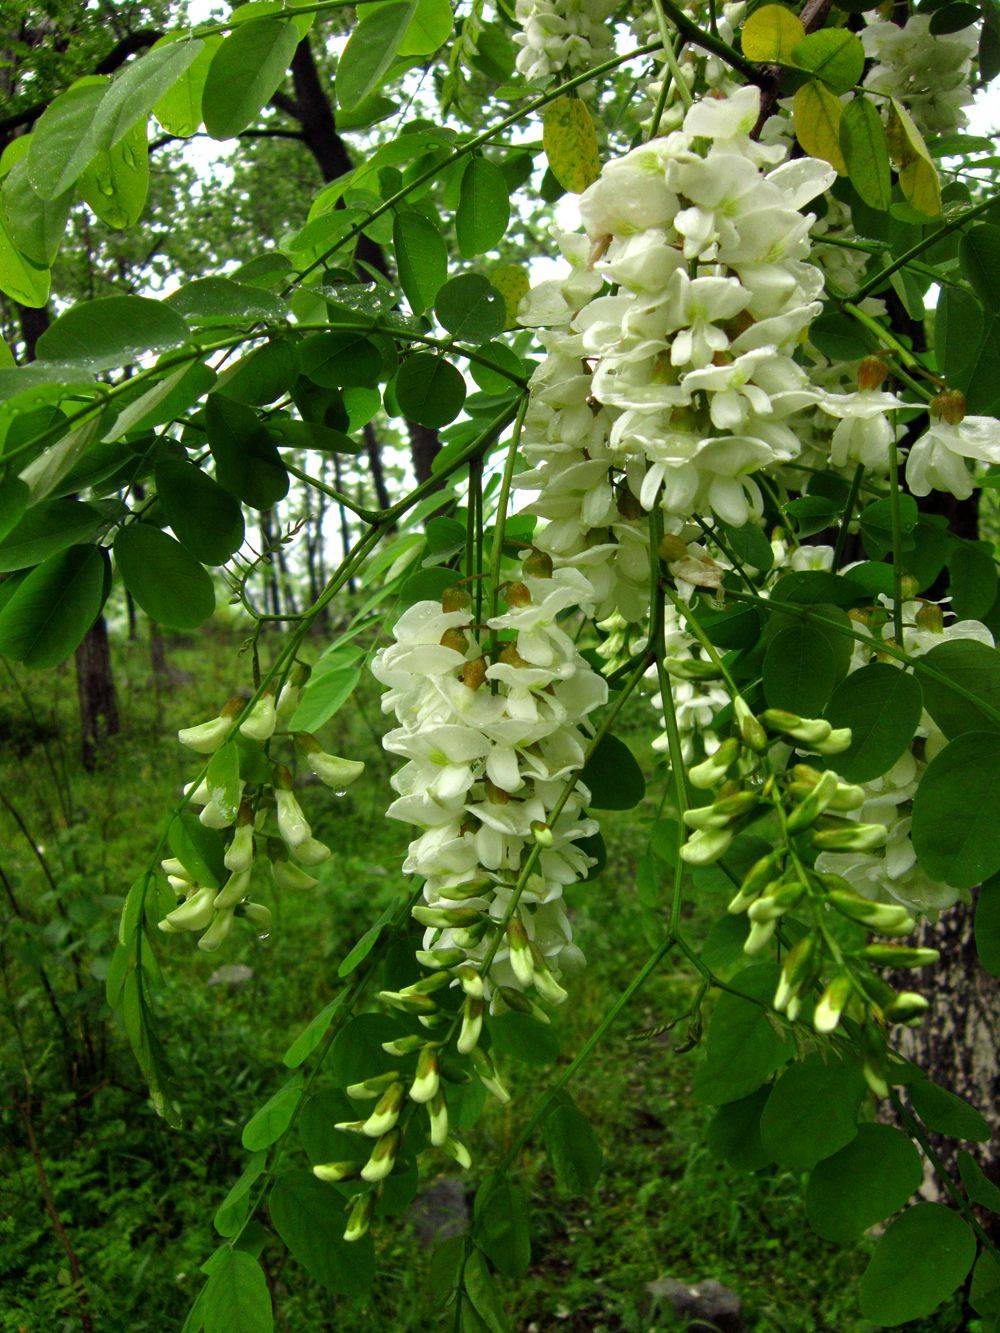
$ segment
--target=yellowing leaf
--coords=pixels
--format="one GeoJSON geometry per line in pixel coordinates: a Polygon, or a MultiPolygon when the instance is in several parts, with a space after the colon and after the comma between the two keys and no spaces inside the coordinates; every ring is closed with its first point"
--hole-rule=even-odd
{"type": "Polygon", "coordinates": [[[780,5],[765,5],[752,13],[743,25],[741,36],[743,53],[752,61],[792,64],[792,49],[806,37],[806,30],[800,19],[788,9],[780,5]]]}
{"type": "Polygon", "coordinates": [[[506,327],[510,328],[516,326],[516,315],[519,304],[530,288],[530,282],[527,272],[517,265],[510,264],[496,267],[489,275],[490,285],[503,296],[507,314],[506,327]]]}
{"type": "Polygon", "coordinates": [[[793,98],[793,122],[798,142],[806,153],[828,162],[841,175],[846,175],[847,171],[839,140],[842,106],[837,96],[818,81],[813,80],[798,89],[793,98]]]}
{"type": "Polygon", "coordinates": [[[562,95],[550,104],[544,112],[542,143],[553,175],[567,191],[579,194],[597,179],[600,173],[600,161],[596,131],[588,108],[581,99],[562,95]]]}
{"type": "Polygon", "coordinates": [[[898,170],[900,185],[905,196],[916,210],[929,216],[939,216],[942,207],[940,179],[920,132],[903,106],[894,99],[890,99],[890,116],[887,130],[890,154],[898,170]]]}

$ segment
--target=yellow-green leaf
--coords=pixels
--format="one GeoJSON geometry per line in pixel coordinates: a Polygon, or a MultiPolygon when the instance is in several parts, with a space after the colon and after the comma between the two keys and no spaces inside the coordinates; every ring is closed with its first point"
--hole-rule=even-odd
{"type": "Polygon", "coordinates": [[[42,308],[48,299],[51,273],[48,269],[34,264],[16,249],[2,218],[0,218],[0,290],[21,304],[35,308],[42,308]]]}
{"type": "Polygon", "coordinates": [[[928,216],[939,216],[942,208],[940,179],[920,132],[903,106],[895,98],[890,98],[890,115],[888,129],[889,151],[899,174],[900,185],[905,196],[916,210],[928,216]]]}
{"type": "Polygon", "coordinates": [[[798,89],[793,98],[793,122],[798,142],[806,153],[828,162],[841,175],[846,175],[846,167],[840,145],[839,136],[842,106],[838,98],[818,80],[812,80],[798,89]]]}
{"type": "Polygon", "coordinates": [[[542,143],[551,170],[558,182],[569,192],[580,194],[598,178],[601,170],[597,137],[593,121],[586,104],[579,98],[561,96],[548,105],[544,113],[542,143]]]}
{"type": "MultiPolygon", "coordinates": [[[[166,133],[188,138],[196,133],[202,121],[202,96],[210,64],[223,39],[221,35],[215,34],[204,39],[203,48],[182,76],[153,107],[153,115],[166,133]]],[[[177,40],[172,37],[166,37],[162,41],[177,40]]]]}
{"type": "Polygon", "coordinates": [[[530,282],[527,272],[517,265],[508,264],[496,267],[489,275],[490,284],[500,293],[504,300],[507,314],[506,328],[515,327],[517,310],[521,301],[530,289],[530,282]]]}
{"type": "Polygon", "coordinates": [[[839,142],[854,188],[865,203],[881,212],[887,210],[891,202],[891,179],[887,141],[881,117],[872,102],[863,95],[851,100],[844,109],[840,125],[839,142]]]}
{"type": "Polygon", "coordinates": [[[765,5],[752,13],[743,25],[741,36],[743,53],[751,60],[791,65],[793,48],[806,37],[806,31],[801,19],[782,5],[765,5]]]}
{"type": "Polygon", "coordinates": [[[123,229],[135,225],[142,213],[149,187],[149,169],[146,121],[136,123],[123,139],[112,148],[97,155],[81,175],[79,186],[83,199],[100,219],[112,228],[123,229]]]}

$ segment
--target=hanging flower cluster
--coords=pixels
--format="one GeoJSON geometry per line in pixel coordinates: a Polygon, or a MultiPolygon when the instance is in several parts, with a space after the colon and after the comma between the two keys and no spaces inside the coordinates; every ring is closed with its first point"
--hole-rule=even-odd
{"type": "MultiPolygon", "coordinates": [[[[330,857],[330,848],[316,839],[294,793],[291,770],[274,759],[270,749],[278,736],[293,737],[287,730],[309,671],[297,667],[277,698],[266,691],[239,722],[245,703],[240,697],[230,700],[217,717],[178,732],[180,742],[200,755],[213,756],[229,743],[238,757],[235,771],[247,773],[223,784],[214,782],[211,763],[206,776],[186,790],[189,802],[200,807],[199,821],[204,827],[222,832],[228,839],[222,860],[229,876],[221,887],[198,883],[197,871],[176,855],[161,861],[169,885],[183,900],[158,923],[167,934],[190,932],[199,933],[198,948],[209,953],[218,949],[231,933],[236,917],[246,918],[260,935],[268,933],[272,915],[266,906],[249,900],[255,864],[269,864],[278,891],[292,891],[313,887],[317,881],[308,871],[330,857]]],[[[364,772],[364,763],[325,753],[311,733],[294,733],[295,746],[307,767],[326,785],[341,793],[364,772]]]]}
{"type": "Polygon", "coordinates": [[[888,1051],[883,1030],[885,1023],[911,1023],[927,1009],[927,1000],[913,992],[896,993],[875,969],[921,967],[937,960],[936,950],[878,941],[844,943],[843,931],[834,924],[838,916],[870,933],[897,939],[912,932],[916,922],[907,903],[874,901],[830,868],[887,847],[890,831],[877,819],[887,804],[869,804],[863,788],[843,781],[832,767],[821,771],[806,762],[788,763],[796,750],[834,758],[851,744],[851,730],[833,728],[829,722],[770,708],[756,718],[739,695],[734,708],[741,735],[726,740],[714,754],[687,774],[693,788],[712,792],[711,802],[686,810],[683,819],[692,832],[681,850],[682,859],[695,866],[709,864],[723,856],[741,828],[770,815],[775,819],[775,847],[750,867],[728,907],[731,914],[747,913],[750,926],[743,950],[751,956],[760,953],[780,931],[783,917],[796,911],[798,925],[785,958],[774,1000],[775,1008],[797,1019],[819,982],[823,990],[812,1012],[813,1027],[823,1035],[835,1030],[845,1012],[857,1022],[861,1035],[864,1074],[876,1096],[888,1096],[888,1051]]]}
{"type": "Polygon", "coordinates": [[[520,48],[516,61],[517,70],[532,82],[544,82],[556,75],[569,77],[599,64],[613,52],[613,27],[609,20],[616,7],[614,0],[515,0],[514,15],[521,30],[514,33],[513,41],[520,48]]]}
{"type": "Polygon", "coordinates": [[[558,989],[551,974],[576,956],[561,899],[564,888],[586,875],[592,860],[578,844],[598,830],[595,822],[582,814],[590,795],[580,782],[565,795],[566,782],[583,764],[588,715],[607,698],[606,682],[583,660],[558,618],[570,609],[593,606],[593,594],[585,577],[570,568],[553,573],[548,556],[536,552],[522,561],[521,578],[506,587],[507,610],[486,622],[492,642],[481,642],[465,591],[446,592],[442,603],[420,602],[406,610],[394,629],[394,643],[376,655],[372,672],[387,688],[382,709],[393,712],[400,725],[385,736],[385,748],[407,760],[391,781],[398,795],[387,813],[423,830],[410,846],[403,871],[423,877],[425,905],[413,914],[427,926],[425,949],[461,952],[463,961],[478,966],[487,955],[491,961],[486,988],[533,986],[551,998],[558,989]],[[536,861],[525,883],[518,880],[533,848],[536,861]],[[497,923],[508,919],[504,939],[497,923]]]}
{"type": "Polygon", "coordinates": [[[873,61],[863,85],[874,92],[893,97],[903,105],[923,135],[946,133],[961,128],[968,121],[963,109],[973,101],[972,66],[977,51],[978,33],[973,24],[952,33],[931,33],[932,16],[926,13],[910,14],[903,26],[881,18],[881,11],[872,10],[861,35],[866,54],[873,61]]]}

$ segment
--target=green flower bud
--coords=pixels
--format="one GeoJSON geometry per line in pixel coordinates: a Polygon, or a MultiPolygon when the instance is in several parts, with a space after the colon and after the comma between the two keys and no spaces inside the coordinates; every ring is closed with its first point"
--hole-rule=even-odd
{"type": "Polygon", "coordinates": [[[773,879],[775,872],[779,867],[784,856],[784,849],[777,849],[762,857],[752,866],[743,879],[740,889],[728,905],[728,911],[734,915],[744,911],[747,907],[773,879]]]}
{"type": "Polygon", "coordinates": [[[871,851],[884,846],[888,836],[887,830],[884,825],[849,822],[839,827],[820,830],[812,835],[813,844],[821,850],[836,851],[871,851]]]}
{"type": "Polygon", "coordinates": [[[837,775],[829,770],[824,773],[808,795],[792,810],[787,819],[787,828],[790,833],[799,832],[811,826],[834,798],[838,785],[837,775]]]}
{"type": "Polygon", "coordinates": [[[792,1004],[811,983],[814,978],[817,948],[815,937],[810,934],[802,937],[787,955],[783,964],[773,1003],[775,1010],[788,1012],[790,1018],[796,1016],[791,1012],[792,1004]]]}
{"type": "Polygon", "coordinates": [[[432,969],[447,969],[452,968],[461,962],[465,957],[465,952],[457,948],[448,948],[444,949],[418,950],[415,953],[416,960],[421,966],[432,969]]]}
{"type": "Polygon", "coordinates": [[[310,827],[302,811],[290,786],[278,786],[275,791],[278,828],[281,837],[290,848],[294,849],[310,840],[312,836],[310,827]]]}
{"type": "Polygon", "coordinates": [[[437,1093],[440,1082],[437,1048],[429,1043],[422,1049],[418,1058],[415,1075],[409,1090],[410,1099],[419,1103],[425,1103],[431,1101],[437,1093]]]}
{"type": "Polygon", "coordinates": [[[435,1013],[437,1006],[434,1000],[426,994],[395,992],[386,990],[379,992],[378,998],[387,1005],[402,1012],[419,1015],[427,1015],[435,1013]]]}
{"type": "Polygon", "coordinates": [[[699,829],[685,843],[680,852],[681,858],[689,864],[698,866],[711,864],[724,854],[733,839],[733,833],[728,829],[699,829]]]}
{"type": "Polygon", "coordinates": [[[249,806],[243,805],[240,809],[235,833],[224,855],[224,864],[231,872],[244,872],[250,870],[254,855],[254,840],[253,814],[249,806]]]}
{"type": "Polygon", "coordinates": [[[479,1079],[487,1089],[502,1105],[510,1101],[510,1095],[500,1080],[492,1060],[480,1047],[476,1047],[470,1054],[472,1064],[479,1079]]]}
{"type": "Polygon", "coordinates": [[[443,1090],[439,1089],[432,1100],[428,1103],[429,1129],[429,1136],[432,1146],[443,1147],[448,1137],[448,1113],[443,1090]]]}
{"type": "Polygon", "coordinates": [[[395,1129],[380,1138],[360,1173],[361,1178],[371,1183],[376,1183],[385,1179],[391,1172],[394,1166],[400,1141],[400,1132],[395,1129]]]}
{"type": "Polygon", "coordinates": [[[268,740],[273,735],[276,724],[276,712],[274,696],[269,690],[263,694],[250,709],[239,730],[247,738],[261,742],[268,740]]]}
{"type": "Polygon", "coordinates": [[[784,710],[776,709],[767,709],[761,716],[761,721],[771,730],[783,733],[814,748],[828,739],[832,732],[831,724],[823,719],[806,719],[784,710]]]}
{"type": "Polygon", "coordinates": [[[272,862],[272,872],[275,883],[279,890],[286,891],[296,891],[314,887],[318,881],[286,858],[283,857],[272,862]]]}
{"type": "Polygon", "coordinates": [[[666,670],[670,675],[682,680],[700,681],[717,680],[721,678],[722,674],[718,667],[710,661],[696,658],[687,658],[665,657],[662,662],[666,670]]]}
{"type": "Polygon", "coordinates": [[[347,1226],[343,1237],[346,1242],[354,1242],[362,1238],[368,1232],[374,1206],[375,1196],[371,1192],[354,1196],[352,1203],[347,1226]]]}
{"type": "Polygon", "coordinates": [[[177,733],[180,743],[200,754],[210,755],[216,752],[225,742],[233,728],[236,716],[242,708],[242,700],[230,700],[220,715],[204,723],[181,729],[177,733]]]}
{"type": "Polygon", "coordinates": [[[900,992],[885,1009],[885,1016],[891,1022],[895,1023],[912,1024],[921,1018],[929,1007],[929,1002],[925,997],[915,992],[900,992]]]}
{"type": "Polygon", "coordinates": [[[690,769],[687,777],[695,788],[706,790],[715,787],[724,779],[729,769],[736,761],[739,755],[739,742],[734,738],[729,738],[721,744],[715,753],[690,769]]]}
{"type": "Polygon", "coordinates": [[[862,954],[868,961],[881,966],[904,968],[922,967],[937,962],[939,958],[939,951],[932,948],[914,947],[886,944],[871,944],[862,949],[862,954]]]}
{"type": "Polygon", "coordinates": [[[420,1034],[409,1034],[405,1036],[381,1043],[382,1049],[391,1056],[401,1058],[420,1050],[424,1048],[425,1040],[420,1034]]]}
{"type": "Polygon", "coordinates": [[[310,837],[291,848],[292,856],[303,865],[312,867],[323,863],[331,856],[330,848],[317,839],[310,837]]]}
{"type": "Polygon", "coordinates": [[[533,982],[535,990],[547,1003],[555,1005],[562,1004],[568,997],[566,990],[558,983],[546,964],[543,957],[537,948],[532,945],[533,969],[533,982]]]}
{"type": "Polygon", "coordinates": [[[250,888],[251,872],[248,870],[232,874],[224,886],[215,897],[213,906],[218,910],[232,909],[245,898],[250,888]]]}
{"type": "Polygon", "coordinates": [[[768,742],[766,733],[760,721],[751,711],[742,696],[737,696],[734,701],[734,716],[743,740],[751,748],[761,754],[767,747],[768,742]]]}
{"type": "Polygon", "coordinates": [[[484,992],[484,984],[482,974],[469,964],[458,969],[456,974],[465,994],[474,999],[482,999],[484,992]]]}
{"type": "Polygon", "coordinates": [[[386,1089],[398,1081],[398,1074],[394,1071],[389,1071],[352,1084],[346,1088],[346,1095],[353,1100],[370,1100],[380,1097],[386,1089]]]}
{"type": "Polygon", "coordinates": [[[475,908],[446,908],[417,905],[411,909],[411,915],[418,923],[432,928],[467,927],[478,921],[481,913],[475,908]]]}
{"type": "Polygon", "coordinates": [[[743,947],[745,953],[750,956],[756,955],[764,949],[774,934],[776,926],[776,918],[771,918],[767,920],[753,923],[743,947]]]}
{"type": "Polygon", "coordinates": [[[296,733],[296,743],[305,755],[307,765],[316,776],[326,785],[339,793],[343,792],[364,773],[365,763],[332,755],[323,751],[318,741],[310,733],[296,733]]]}
{"type": "Polygon", "coordinates": [[[825,1034],[833,1032],[838,1025],[842,1014],[853,992],[853,983],[848,973],[844,972],[834,977],[825,989],[815,1010],[813,1020],[815,1029],[818,1033],[825,1034]]]}
{"type": "Polygon", "coordinates": [[[312,1169],[314,1176],[320,1180],[329,1183],[336,1183],[356,1177],[358,1173],[357,1163],[351,1162],[332,1162],[324,1164],[315,1165],[312,1169]]]}
{"type": "Polygon", "coordinates": [[[829,900],[836,910],[853,920],[858,921],[880,934],[896,935],[909,933],[915,927],[915,920],[902,905],[875,902],[851,891],[837,888],[829,891],[829,900]]]}
{"type": "Polygon", "coordinates": [[[215,890],[202,887],[190,895],[185,902],[167,914],[159,924],[159,928],[166,933],[172,933],[186,931],[202,931],[209,926],[214,915],[215,890]]]}
{"type": "Polygon", "coordinates": [[[397,1081],[389,1087],[380,1098],[371,1114],[364,1123],[362,1131],[367,1137],[378,1138],[390,1131],[396,1125],[405,1096],[403,1084],[397,1081]]]}
{"type": "Polygon", "coordinates": [[[199,940],[198,945],[199,949],[206,952],[212,952],[221,947],[231,930],[234,916],[233,909],[216,911],[214,920],[199,940]]]}
{"type": "Polygon", "coordinates": [[[466,1171],[471,1167],[472,1161],[469,1151],[459,1140],[449,1136],[441,1146],[443,1151],[454,1160],[466,1171]]]}
{"type": "Polygon", "coordinates": [[[482,999],[477,999],[467,995],[463,1003],[461,1028],[456,1042],[456,1048],[460,1055],[468,1055],[478,1043],[482,1028],[484,1005],[482,999]]]}
{"type": "Polygon", "coordinates": [[[826,737],[812,743],[812,748],[822,755],[834,755],[842,753],[848,749],[852,742],[852,733],[850,728],[837,728],[831,730],[826,737]]]}
{"type": "Polygon", "coordinates": [[[755,924],[776,920],[800,901],[805,892],[805,887],[800,883],[792,883],[775,886],[774,892],[762,895],[751,904],[748,910],[748,919],[755,924]]]}
{"type": "Polygon", "coordinates": [[[271,912],[265,905],[248,901],[241,904],[237,909],[238,913],[250,923],[257,931],[260,937],[264,938],[270,929],[272,918],[271,912]]]}
{"type": "Polygon", "coordinates": [[[523,923],[513,918],[507,925],[506,933],[509,949],[509,960],[517,980],[524,987],[530,986],[534,977],[534,965],[527,935],[523,923]]]}

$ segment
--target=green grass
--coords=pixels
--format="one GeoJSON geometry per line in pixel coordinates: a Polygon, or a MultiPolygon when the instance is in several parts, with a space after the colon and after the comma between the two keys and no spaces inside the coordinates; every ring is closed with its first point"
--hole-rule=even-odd
{"type": "MultiPolygon", "coordinates": [[[[376,742],[382,722],[371,683],[326,729],[327,748],[369,760],[368,774],[342,800],[315,786],[301,797],[317,831],[336,851],[315,891],[275,903],[274,927],[266,943],[244,934],[209,960],[185,936],[164,939],[158,1013],[184,1111],[184,1127],[174,1132],[154,1115],[119,1028],[102,1001],[102,982],[122,896],[150,853],[162,818],[194,767],[172,737],[176,728],[210,715],[249,675],[236,637],[170,641],[171,683],[156,694],[144,642],[114,645],[123,730],[97,774],[84,774],[76,758],[75,685],[71,669],[22,681],[35,713],[6,677],[0,684],[0,784],[41,846],[55,889],[8,814],[0,811],[1,866],[23,916],[7,913],[1,936],[4,1086],[0,1231],[0,1327],[37,1331],[80,1327],[66,1254],[43,1207],[36,1165],[26,1145],[26,1105],[58,1213],[77,1256],[96,1329],[141,1333],[179,1328],[202,1279],[198,1268],[216,1245],[211,1215],[242,1167],[241,1124],[279,1084],[281,1052],[337,988],[336,964],[383,907],[406,891],[399,867],[407,830],[384,820],[388,769],[376,742]],[[42,963],[73,1039],[73,1064],[39,980],[42,963]],[[239,987],[207,984],[217,966],[248,964],[253,979],[239,987]]],[[[534,1257],[526,1280],[499,1284],[516,1329],[643,1330],[683,1327],[654,1303],[646,1284],[667,1275],[691,1282],[715,1276],[740,1294],[751,1330],[861,1330],[854,1297],[868,1248],[831,1246],[811,1234],[803,1214],[801,1181],[785,1172],[746,1177],[709,1156],[704,1137],[710,1110],[694,1103],[690,1082],[700,1054],[676,1052],[688,1028],[643,1037],[691,1005],[692,973],[667,960],[600,1046],[572,1090],[604,1147],[605,1169],[591,1199],[560,1198],[541,1143],[533,1141],[514,1171],[530,1198],[534,1257]]],[[[661,793],[655,785],[640,809],[605,817],[609,862],[600,879],[571,892],[578,939],[590,962],[557,1022],[561,1062],[571,1057],[645,959],[661,923],[669,888],[637,898],[634,873],[661,793]]],[[[272,1242],[263,1251],[283,1330],[414,1330],[448,1327],[426,1249],[406,1213],[380,1229],[381,1272],[373,1297],[363,1308],[333,1300],[272,1242]]],[[[508,1062],[505,1074],[516,1095],[511,1107],[488,1110],[468,1139],[475,1158],[469,1193],[512,1139],[553,1075],[544,1065],[508,1062]]],[[[627,716],[625,733],[648,770],[651,711],[638,699],[627,716]]],[[[706,893],[684,911],[693,937],[700,939],[721,910],[721,894],[706,893]]],[[[957,1310],[912,1328],[956,1330],[964,1326],[957,1310]]]]}

